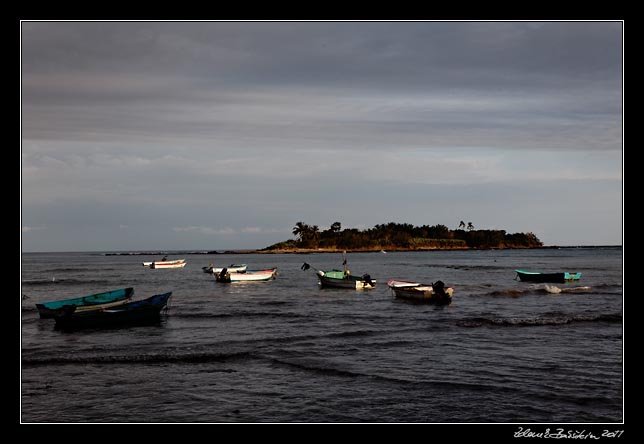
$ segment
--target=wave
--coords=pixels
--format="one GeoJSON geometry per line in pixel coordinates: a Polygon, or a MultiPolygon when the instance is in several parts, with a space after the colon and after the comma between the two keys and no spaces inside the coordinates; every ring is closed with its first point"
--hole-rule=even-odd
{"type": "Polygon", "coordinates": [[[536,294],[582,294],[607,293],[607,289],[613,289],[621,291],[621,287],[617,287],[611,284],[601,284],[592,286],[575,286],[571,287],[565,286],[560,286],[552,284],[530,284],[532,285],[522,288],[510,288],[495,290],[485,293],[479,293],[478,296],[508,297],[517,298],[525,295],[536,294]]]}
{"type": "Polygon", "coordinates": [[[82,364],[155,364],[188,363],[229,362],[234,360],[247,359],[254,355],[250,352],[242,352],[222,353],[196,352],[180,354],[167,353],[140,355],[118,355],[96,356],[77,356],[34,358],[23,358],[22,363],[22,367],[75,365],[82,364]]]}
{"type": "Polygon", "coordinates": [[[503,290],[495,290],[486,294],[486,295],[500,297],[511,297],[516,298],[522,295],[530,292],[530,290],[512,289],[505,289],[503,290]]]}
{"type": "Polygon", "coordinates": [[[293,318],[305,318],[309,316],[294,313],[284,312],[283,313],[277,312],[241,312],[219,313],[206,313],[184,312],[173,310],[172,317],[176,318],[199,319],[209,319],[216,318],[214,319],[237,318],[260,317],[293,318]]]}
{"type": "MultiPolygon", "coordinates": [[[[47,273],[56,273],[77,272],[87,272],[91,271],[91,268],[87,266],[83,267],[63,267],[47,269],[47,273]]],[[[104,271],[108,268],[102,267],[101,266],[101,271],[104,271]]]]}
{"type": "Polygon", "coordinates": [[[503,266],[495,265],[442,265],[442,268],[471,271],[478,270],[507,270],[507,267],[503,266]]]}
{"type": "Polygon", "coordinates": [[[532,318],[495,318],[473,317],[457,321],[456,324],[462,327],[480,327],[485,326],[508,327],[537,326],[541,326],[564,325],[573,323],[590,322],[621,323],[623,318],[618,312],[613,314],[585,315],[572,315],[558,314],[532,318]]]}
{"type": "Polygon", "coordinates": [[[273,357],[267,359],[274,365],[283,366],[307,372],[314,373],[318,375],[327,376],[341,377],[353,379],[362,378],[366,378],[389,382],[393,382],[397,384],[409,384],[414,382],[403,379],[379,375],[352,371],[352,370],[338,368],[331,365],[325,361],[307,359],[303,360],[283,359],[273,357]]]}
{"type": "Polygon", "coordinates": [[[566,288],[562,288],[552,285],[545,284],[543,291],[547,293],[555,294],[564,293],[582,293],[591,292],[592,288],[588,286],[582,286],[566,288]]]}
{"type": "Polygon", "coordinates": [[[113,284],[113,282],[109,280],[101,279],[88,279],[88,280],[69,278],[61,278],[51,277],[53,278],[41,279],[23,280],[22,283],[23,286],[33,286],[54,285],[63,284],[72,286],[77,285],[85,285],[89,284],[96,285],[106,285],[113,284]]]}

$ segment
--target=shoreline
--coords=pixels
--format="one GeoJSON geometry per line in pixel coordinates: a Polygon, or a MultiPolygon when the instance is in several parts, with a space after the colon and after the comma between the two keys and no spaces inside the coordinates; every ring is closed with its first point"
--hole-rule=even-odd
{"type": "Polygon", "coordinates": [[[467,247],[429,247],[407,248],[394,247],[385,249],[379,248],[348,249],[326,248],[303,248],[285,249],[263,250],[259,250],[252,252],[258,254],[300,254],[323,253],[361,253],[416,252],[439,251],[459,251],[482,250],[499,250],[522,249],[557,249],[562,247],[554,246],[541,246],[539,247],[491,247],[487,248],[467,247]]]}
{"type": "Polygon", "coordinates": [[[416,252],[439,251],[475,251],[498,250],[531,250],[564,249],[575,249],[584,248],[588,249],[611,248],[623,248],[623,245],[589,245],[567,246],[549,245],[551,246],[525,247],[516,246],[510,247],[488,247],[484,248],[474,247],[449,247],[391,248],[386,249],[374,248],[352,249],[322,248],[304,248],[282,249],[264,250],[266,249],[244,249],[234,250],[230,249],[214,250],[154,250],[127,252],[86,252],[99,254],[107,256],[142,256],[177,255],[207,255],[246,254],[302,254],[325,253],[363,253],[416,252]]]}

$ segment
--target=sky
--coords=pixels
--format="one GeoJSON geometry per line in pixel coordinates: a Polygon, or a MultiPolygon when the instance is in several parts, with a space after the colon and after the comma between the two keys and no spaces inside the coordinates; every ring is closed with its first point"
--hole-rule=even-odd
{"type": "Polygon", "coordinates": [[[622,245],[623,230],[623,22],[47,22],[21,22],[21,239],[23,251],[103,251],[255,249],[293,238],[292,229],[298,220],[325,229],[338,220],[344,228],[363,229],[390,222],[457,227],[461,220],[480,228],[533,233],[547,245],[622,245]]]}

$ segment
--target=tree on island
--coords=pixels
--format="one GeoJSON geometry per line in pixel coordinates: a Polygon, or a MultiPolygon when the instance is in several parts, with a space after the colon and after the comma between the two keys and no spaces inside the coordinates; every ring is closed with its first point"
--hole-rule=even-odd
{"type": "Polygon", "coordinates": [[[293,235],[298,236],[298,242],[304,246],[309,246],[316,243],[319,239],[320,231],[318,225],[310,225],[300,221],[296,223],[292,231],[293,235]]]}
{"type": "Polygon", "coordinates": [[[335,222],[327,229],[321,231],[317,225],[310,225],[300,221],[295,224],[292,233],[298,239],[281,242],[268,247],[264,250],[307,248],[321,248],[341,250],[346,249],[377,251],[384,249],[401,249],[405,250],[430,249],[487,248],[530,248],[544,246],[534,233],[508,233],[504,230],[486,230],[476,229],[471,221],[467,225],[462,220],[459,229],[451,230],[443,224],[415,226],[408,223],[399,223],[391,222],[384,224],[377,224],[373,228],[362,230],[351,228],[342,229],[340,222],[335,222]]]}
{"type": "Polygon", "coordinates": [[[305,234],[308,230],[309,226],[303,222],[302,223],[301,221],[296,223],[294,229],[293,227],[292,234],[297,237],[298,237],[301,242],[305,236],[305,234]]]}

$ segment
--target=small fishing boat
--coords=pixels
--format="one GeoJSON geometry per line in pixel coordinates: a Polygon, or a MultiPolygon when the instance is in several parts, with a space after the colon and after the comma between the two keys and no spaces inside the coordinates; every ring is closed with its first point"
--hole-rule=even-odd
{"type": "Polygon", "coordinates": [[[179,268],[183,268],[186,264],[186,259],[177,259],[179,260],[161,261],[156,261],[151,263],[150,268],[155,269],[164,269],[179,268]]]}
{"type": "Polygon", "coordinates": [[[130,325],[144,325],[154,323],[160,321],[160,313],[163,308],[166,307],[171,296],[172,292],[156,295],[145,299],[127,303],[116,307],[84,311],[78,311],[76,306],[66,306],[62,311],[54,317],[56,322],[56,327],[65,330],[84,328],[94,328],[130,325]]]}
{"type": "Polygon", "coordinates": [[[376,279],[371,279],[370,275],[365,274],[360,277],[351,275],[348,271],[336,270],[332,270],[326,271],[318,270],[317,273],[319,284],[321,288],[328,287],[336,288],[359,289],[374,289],[376,284],[376,279]]]}
{"type": "Polygon", "coordinates": [[[52,318],[57,314],[59,314],[61,309],[66,306],[86,307],[83,309],[94,308],[108,304],[112,304],[121,302],[125,303],[134,295],[134,288],[124,288],[80,297],[39,303],[35,304],[41,318],[52,318]]]}
{"type": "Polygon", "coordinates": [[[522,270],[514,270],[518,275],[514,278],[525,282],[548,283],[564,283],[568,282],[579,281],[581,277],[582,272],[571,273],[567,272],[547,273],[534,272],[522,270]]]}
{"type": "Polygon", "coordinates": [[[445,287],[443,281],[437,281],[431,284],[425,284],[417,282],[413,282],[400,280],[389,280],[387,284],[396,298],[408,300],[427,302],[439,304],[450,304],[451,302],[454,289],[451,287],[445,287]]]}
{"type": "Polygon", "coordinates": [[[275,268],[263,270],[248,270],[243,273],[230,273],[225,267],[218,273],[213,273],[217,282],[228,283],[262,281],[266,281],[275,279],[277,272],[276,266],[275,268]]]}
{"type": "Polygon", "coordinates": [[[219,273],[225,268],[226,268],[228,272],[233,273],[245,273],[247,270],[247,264],[232,264],[228,267],[223,267],[215,268],[213,264],[211,264],[206,267],[202,267],[202,270],[206,273],[219,273]]]}
{"type": "Polygon", "coordinates": [[[316,272],[318,278],[318,282],[321,288],[329,287],[334,288],[357,289],[371,289],[375,288],[376,280],[371,278],[369,274],[364,274],[360,277],[351,275],[351,273],[347,266],[346,252],[343,252],[343,260],[342,264],[345,270],[338,270],[334,269],[326,271],[316,269],[305,262],[300,268],[305,271],[312,267],[316,272]]]}

